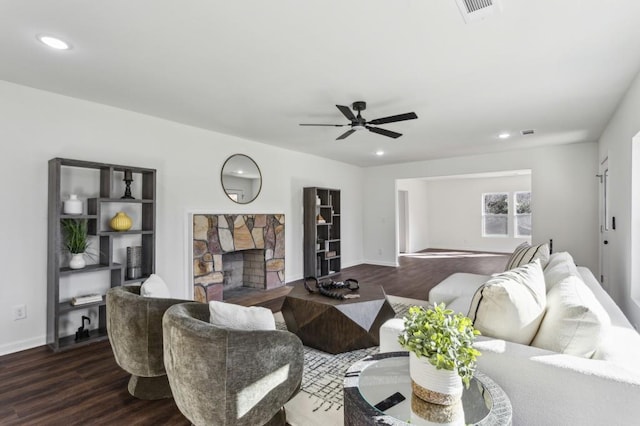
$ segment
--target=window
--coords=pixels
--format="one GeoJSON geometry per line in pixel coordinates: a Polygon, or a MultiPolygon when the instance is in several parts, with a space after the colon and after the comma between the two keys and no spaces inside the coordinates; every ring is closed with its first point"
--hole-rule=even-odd
{"type": "Polygon", "coordinates": [[[508,227],[508,193],[488,193],[483,195],[483,235],[488,236],[509,236],[508,227]]]}
{"type": "Polygon", "coordinates": [[[531,200],[531,192],[517,192],[514,194],[515,214],[514,221],[515,237],[531,237],[531,208],[530,204],[531,200]]]}

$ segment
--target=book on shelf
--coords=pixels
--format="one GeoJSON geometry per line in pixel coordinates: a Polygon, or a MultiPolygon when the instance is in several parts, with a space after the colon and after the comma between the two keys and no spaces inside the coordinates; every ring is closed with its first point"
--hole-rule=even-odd
{"type": "Polygon", "coordinates": [[[336,256],[337,255],[336,251],[332,250],[331,251],[327,251],[325,255],[326,258],[331,258],[336,256]]]}
{"type": "Polygon", "coordinates": [[[90,294],[88,295],[84,295],[73,297],[71,300],[71,305],[79,305],[91,303],[100,302],[102,301],[102,295],[100,294],[90,294]]]}

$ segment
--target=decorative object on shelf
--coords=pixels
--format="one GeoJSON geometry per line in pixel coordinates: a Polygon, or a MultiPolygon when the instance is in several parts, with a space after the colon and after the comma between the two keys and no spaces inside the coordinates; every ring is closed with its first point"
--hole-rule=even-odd
{"type": "Polygon", "coordinates": [[[413,391],[416,396],[428,402],[444,405],[454,404],[461,398],[463,382],[468,387],[476,367],[476,358],[481,353],[472,346],[476,336],[481,333],[475,329],[468,317],[445,308],[444,303],[429,309],[419,306],[412,306],[404,319],[404,328],[399,337],[399,343],[410,352],[410,373],[413,391]]]}
{"type": "Polygon", "coordinates": [[[86,267],[86,261],[84,257],[84,253],[75,253],[74,255],[73,253],[69,262],[69,268],[74,269],[81,269],[85,267],[86,267]]]}
{"type": "Polygon", "coordinates": [[[70,302],[73,306],[86,304],[100,302],[103,300],[101,294],[88,294],[90,295],[85,295],[73,297],[70,302]]]}
{"type": "Polygon", "coordinates": [[[332,250],[328,251],[327,251],[325,255],[326,258],[331,258],[336,256],[337,255],[336,251],[332,250]]]}
{"type": "Polygon", "coordinates": [[[78,329],[75,335],[75,339],[76,341],[84,339],[88,339],[90,337],[89,333],[89,329],[85,329],[85,319],[90,325],[91,321],[90,318],[86,316],[82,315],[82,324],[78,329]]]}
{"type": "Polygon", "coordinates": [[[82,201],[78,199],[76,194],[70,194],[69,199],[64,201],[63,206],[63,214],[82,214],[83,208],[82,201]]]}
{"type": "Polygon", "coordinates": [[[126,231],[130,229],[132,225],[132,219],[124,212],[117,212],[115,216],[110,220],[110,225],[113,230],[118,231],[126,231]]]}
{"type": "Polygon", "coordinates": [[[326,223],[326,221],[321,214],[318,214],[316,218],[316,220],[318,224],[322,224],[326,223]]]}
{"type": "Polygon", "coordinates": [[[134,246],[130,247],[127,247],[127,270],[126,268],[127,279],[137,279],[142,277],[142,246],[134,246]]]}
{"type": "Polygon", "coordinates": [[[69,266],[72,269],[83,269],[86,265],[84,255],[89,246],[87,231],[87,221],[83,219],[64,219],[61,221],[63,234],[63,246],[72,256],[69,266]]]}
{"type": "Polygon", "coordinates": [[[262,178],[260,169],[252,158],[243,154],[235,154],[226,159],[221,170],[221,184],[226,195],[233,201],[240,204],[247,204],[255,200],[261,191],[262,183],[262,178]]]}
{"type": "Polygon", "coordinates": [[[133,181],[132,172],[133,171],[128,169],[124,171],[124,177],[123,181],[124,181],[126,185],[125,192],[121,199],[136,199],[131,195],[131,191],[130,186],[133,181]]]}
{"type": "Polygon", "coordinates": [[[321,205],[321,200],[319,196],[316,196],[316,205],[319,206],[321,205]]]}

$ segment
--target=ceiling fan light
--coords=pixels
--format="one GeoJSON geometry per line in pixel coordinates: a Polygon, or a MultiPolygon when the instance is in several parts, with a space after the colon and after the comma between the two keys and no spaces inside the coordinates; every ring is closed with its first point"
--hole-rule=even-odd
{"type": "Polygon", "coordinates": [[[49,47],[58,50],[67,50],[71,48],[70,44],[58,38],[46,35],[38,35],[38,40],[49,47]]]}
{"type": "Polygon", "coordinates": [[[358,131],[366,130],[366,127],[363,125],[354,125],[353,124],[352,129],[358,131]]]}

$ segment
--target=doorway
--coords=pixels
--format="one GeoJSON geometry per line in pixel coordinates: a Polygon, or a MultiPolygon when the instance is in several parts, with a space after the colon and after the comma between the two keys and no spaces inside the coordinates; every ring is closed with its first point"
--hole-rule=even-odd
{"type": "Polygon", "coordinates": [[[408,191],[404,190],[398,190],[398,247],[399,253],[407,253],[409,245],[409,224],[408,191]]]}
{"type": "Polygon", "coordinates": [[[613,224],[610,218],[610,206],[609,202],[610,192],[610,187],[608,157],[601,162],[598,176],[600,179],[599,202],[600,241],[599,245],[600,259],[600,282],[604,289],[609,290],[608,280],[609,278],[610,256],[609,233],[610,229],[613,224]]]}

